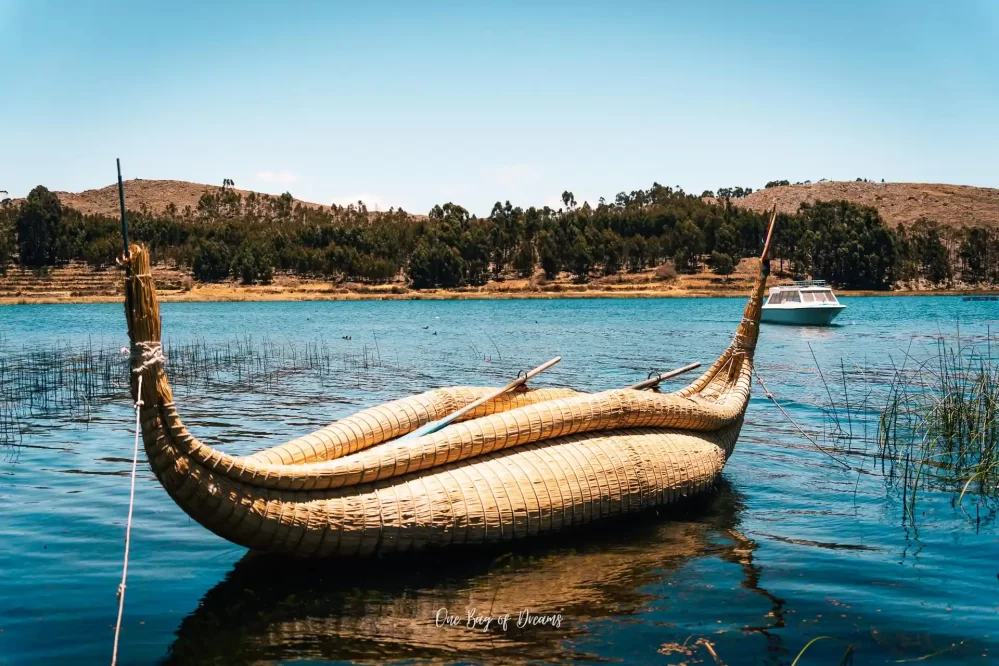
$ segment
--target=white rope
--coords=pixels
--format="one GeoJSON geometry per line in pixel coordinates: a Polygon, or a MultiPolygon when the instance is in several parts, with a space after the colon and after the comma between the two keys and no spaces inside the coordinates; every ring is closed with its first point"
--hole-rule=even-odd
{"type": "Polygon", "coordinates": [[[848,469],[853,469],[850,465],[837,458],[825,449],[794,420],[780,404],[774,395],[768,388],[754,366],[753,372],[760,385],[763,389],[765,396],[771,400],[778,409],[797,430],[817,449],[845,468],[848,469]]]}
{"type": "Polygon", "coordinates": [[[166,359],[162,352],[162,346],[160,341],[151,341],[149,342],[138,342],[134,343],[131,354],[132,361],[139,363],[137,367],[133,368],[133,373],[140,374],[144,371],[157,365],[165,365],[166,359]]]}
{"type": "Polygon", "coordinates": [[[137,397],[135,404],[136,419],[135,424],[135,434],[133,458],[131,474],[131,483],[128,516],[126,524],[126,532],[122,581],[118,587],[117,594],[119,605],[111,665],[116,666],[120,632],[123,614],[130,545],[130,535],[133,512],[139,443],[140,427],[140,409],[143,404],[141,397],[142,379],[141,373],[138,378],[137,397]]]}

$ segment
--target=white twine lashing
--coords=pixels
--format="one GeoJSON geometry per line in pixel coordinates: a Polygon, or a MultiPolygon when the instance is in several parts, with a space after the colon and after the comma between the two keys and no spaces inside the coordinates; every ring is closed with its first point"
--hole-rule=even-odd
{"type": "MultiPolygon", "coordinates": [[[[111,665],[116,666],[121,625],[122,621],[130,545],[130,534],[133,514],[140,430],[140,410],[143,404],[141,396],[142,384],[142,374],[138,376],[137,397],[135,404],[135,431],[134,448],[131,475],[131,481],[128,516],[126,524],[126,532],[123,570],[122,579],[117,591],[119,606],[114,640],[114,644],[111,665]]],[[[156,343],[155,352],[159,353],[159,343],[156,343]]],[[[158,355],[162,360],[162,354],[158,355]]]]}
{"type": "Polygon", "coordinates": [[[166,359],[162,352],[162,344],[158,341],[152,341],[148,342],[138,342],[134,343],[131,351],[131,358],[133,365],[138,363],[137,367],[132,368],[133,373],[139,374],[148,369],[157,365],[165,365],[166,359]]]}

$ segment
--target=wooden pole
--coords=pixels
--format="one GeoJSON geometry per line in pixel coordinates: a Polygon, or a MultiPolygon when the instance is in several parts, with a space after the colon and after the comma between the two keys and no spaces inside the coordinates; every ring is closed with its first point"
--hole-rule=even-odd
{"type": "Polygon", "coordinates": [[[124,265],[126,278],[124,288],[125,303],[127,315],[131,318],[132,301],[130,280],[132,273],[130,260],[131,258],[125,208],[125,203],[120,163],[120,159],[116,158],[119,198],[121,221],[121,228],[123,240],[125,261],[124,265]]]}
{"type": "Polygon", "coordinates": [[[662,381],[690,371],[700,367],[701,363],[695,362],[663,374],[659,374],[644,381],[627,387],[636,390],[643,390],[656,387],[662,381]]]}
{"type": "MultiPolygon", "coordinates": [[[[118,188],[120,208],[121,224],[122,235],[124,244],[124,249],[126,258],[130,258],[130,253],[126,215],[125,202],[123,188],[123,183],[121,174],[120,159],[116,159],[117,168],[118,188]]],[[[127,264],[126,265],[126,271],[130,270],[127,264]]]]}

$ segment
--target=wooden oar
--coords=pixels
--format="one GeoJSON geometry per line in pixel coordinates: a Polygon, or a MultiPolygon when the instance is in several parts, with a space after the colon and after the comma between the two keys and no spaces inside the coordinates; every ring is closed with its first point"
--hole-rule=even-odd
{"type": "Polygon", "coordinates": [[[690,371],[700,367],[701,363],[695,362],[663,374],[659,374],[644,381],[627,387],[635,390],[643,390],[657,386],[662,381],[690,371]]]}
{"type": "Polygon", "coordinates": [[[522,385],[532,378],[561,361],[561,357],[557,357],[528,372],[507,385],[481,398],[440,420],[428,423],[400,438],[401,439],[409,439],[431,434],[440,430],[470,411],[491,400],[522,385]]]}

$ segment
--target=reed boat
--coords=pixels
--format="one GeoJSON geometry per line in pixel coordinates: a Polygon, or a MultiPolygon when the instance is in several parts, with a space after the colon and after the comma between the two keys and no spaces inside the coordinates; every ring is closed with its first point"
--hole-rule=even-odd
{"type": "Polygon", "coordinates": [[[759,273],[732,343],[706,372],[683,389],[668,393],[623,388],[590,394],[563,388],[512,391],[483,402],[443,429],[411,438],[407,435],[478,402],[495,390],[487,387],[446,387],[365,409],[310,434],[248,456],[232,456],[198,440],[184,427],[172,394],[161,349],[161,318],[147,250],[139,243],[128,246],[125,307],[132,352],[131,394],[138,403],[143,445],[152,470],[171,498],[192,518],[217,535],[250,549],[304,557],[362,557],[438,547],[507,542],[559,531],[662,505],[712,488],[735,445],[747,407],[768,267],[768,256],[774,218],[772,214],[764,244],[759,273]]]}

